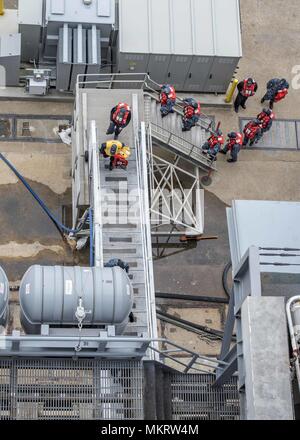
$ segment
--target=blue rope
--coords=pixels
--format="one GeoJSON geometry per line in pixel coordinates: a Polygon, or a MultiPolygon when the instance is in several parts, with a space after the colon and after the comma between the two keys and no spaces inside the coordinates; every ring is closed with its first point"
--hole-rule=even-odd
{"type": "Polygon", "coordinates": [[[17,177],[23,184],[39,204],[43,210],[52,221],[61,233],[73,234],[75,235],[81,231],[88,217],[88,213],[87,213],[83,222],[81,226],[77,229],[72,229],[67,227],[60,222],[52,213],[48,208],[43,201],[35,192],[25,179],[17,170],[8,160],[1,152],[0,157],[4,162],[14,173],[17,177]]]}

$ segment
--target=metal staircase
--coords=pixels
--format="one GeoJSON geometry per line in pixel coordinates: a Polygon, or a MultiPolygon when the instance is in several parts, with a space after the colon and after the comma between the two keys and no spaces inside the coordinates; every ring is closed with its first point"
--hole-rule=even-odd
{"type": "Polygon", "coordinates": [[[199,123],[188,132],[183,132],[182,127],[183,105],[182,100],[179,99],[174,109],[174,113],[162,118],[160,111],[159,92],[152,90],[144,92],[145,119],[146,123],[150,126],[152,138],[162,147],[167,149],[198,166],[204,170],[216,170],[216,164],[208,159],[206,155],[202,153],[202,146],[213,131],[213,120],[205,115],[201,115],[199,123]]]}
{"type": "Polygon", "coordinates": [[[95,266],[101,266],[111,259],[120,259],[129,264],[130,268],[129,276],[132,281],[134,292],[134,321],[126,326],[125,336],[152,338],[156,336],[156,323],[151,323],[156,311],[151,309],[154,295],[153,273],[151,247],[149,255],[148,239],[152,239],[146,234],[149,229],[149,218],[144,205],[144,199],[148,191],[144,191],[144,183],[142,177],[142,167],[140,155],[141,149],[139,143],[138,131],[139,99],[142,103],[142,93],[123,90],[121,95],[121,91],[113,91],[105,96],[105,91],[101,91],[95,100],[96,91],[83,90],[81,95],[85,94],[88,106],[88,128],[89,164],[91,168],[89,172],[91,193],[90,198],[93,208],[95,266]],[[131,146],[131,156],[128,170],[115,169],[112,173],[109,169],[109,160],[100,157],[98,144],[108,139],[105,135],[109,110],[120,96],[133,107],[133,123],[122,133],[121,140],[131,146]],[[102,112],[98,112],[98,96],[102,96],[102,112]]]}

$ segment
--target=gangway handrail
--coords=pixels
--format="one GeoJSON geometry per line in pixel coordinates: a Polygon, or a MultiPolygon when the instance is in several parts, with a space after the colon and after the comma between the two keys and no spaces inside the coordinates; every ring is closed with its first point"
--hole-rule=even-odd
{"type": "Polygon", "coordinates": [[[159,138],[164,144],[169,145],[174,149],[177,148],[171,144],[172,138],[176,141],[176,143],[183,146],[187,145],[191,146],[190,152],[185,155],[194,161],[196,160],[202,163],[206,170],[208,168],[217,171],[217,168],[215,164],[215,161],[209,160],[207,156],[201,152],[201,146],[198,146],[183,138],[161,126],[152,122],[150,122],[152,129],[152,135],[156,134],[158,138],[160,133],[154,128],[158,128],[164,131],[168,136],[168,141],[163,140],[165,139],[159,138]],[[197,152],[199,149],[197,156],[193,157],[193,153],[197,152]]]}
{"type": "MultiPolygon", "coordinates": [[[[157,324],[155,300],[155,292],[153,266],[152,244],[151,240],[149,199],[147,166],[146,149],[146,137],[145,124],[141,123],[141,130],[139,133],[139,121],[137,120],[138,110],[138,103],[136,98],[133,103],[134,117],[133,131],[134,131],[135,154],[137,163],[138,190],[140,203],[141,228],[145,279],[145,290],[147,311],[149,336],[154,340],[157,336],[157,324]]],[[[157,358],[156,354],[153,358],[157,358]]]]}
{"type": "Polygon", "coordinates": [[[140,90],[144,88],[147,80],[148,75],[145,73],[96,73],[94,74],[81,74],[77,75],[76,92],[80,88],[87,85],[107,84],[111,85],[107,88],[110,89],[113,84],[141,84],[140,90]],[[125,79],[129,77],[135,79],[125,79]]]}
{"type": "Polygon", "coordinates": [[[90,196],[92,205],[93,215],[93,230],[94,238],[93,243],[90,244],[92,247],[95,242],[95,256],[94,261],[96,267],[104,267],[103,244],[103,229],[102,206],[103,198],[101,192],[100,156],[97,139],[97,132],[96,121],[92,120],[90,124],[89,152],[91,159],[89,162],[89,173],[91,192],[90,196]]]}
{"type": "MultiPolygon", "coordinates": [[[[148,81],[156,86],[160,90],[162,86],[157,83],[147,74],[146,82],[144,88],[144,93],[149,96],[153,98],[158,102],[160,101],[159,96],[160,92],[154,88],[149,85],[148,81]],[[148,92],[147,89],[149,89],[152,93],[148,92]],[[155,95],[153,97],[153,92],[155,95]]],[[[212,118],[202,112],[201,111],[199,121],[195,125],[200,127],[208,132],[212,134],[216,134],[215,130],[210,128],[215,124],[212,118]]],[[[184,101],[181,97],[177,96],[176,101],[174,108],[175,112],[183,116],[184,114],[183,109],[184,105],[184,101]]]]}
{"type": "Polygon", "coordinates": [[[198,371],[202,373],[209,373],[202,369],[197,367],[198,365],[207,367],[215,369],[214,373],[215,375],[217,370],[225,367],[229,364],[225,361],[221,361],[215,358],[211,358],[207,356],[202,355],[193,351],[165,338],[159,338],[150,341],[149,348],[158,354],[163,360],[168,359],[177,364],[181,366],[185,367],[184,373],[188,373],[190,370],[194,370],[198,371]],[[172,354],[181,352],[185,353],[191,360],[186,364],[173,355],[172,354]],[[161,344],[167,347],[175,347],[172,349],[164,349],[164,350],[157,348],[157,344],[161,344]],[[153,343],[155,343],[155,347],[152,346],[153,343]]]}
{"type": "MultiPolygon", "coordinates": [[[[75,89],[77,93],[79,88],[86,86],[101,84],[107,84],[109,85],[108,89],[117,84],[125,84],[134,85],[140,84],[140,89],[144,89],[145,94],[153,96],[146,91],[149,90],[156,95],[154,98],[159,102],[159,91],[155,89],[161,89],[161,85],[156,82],[150,77],[148,73],[96,73],[94,74],[79,74],[77,77],[77,81],[75,89]],[[132,78],[134,79],[127,79],[132,78]]],[[[203,129],[212,134],[216,134],[214,129],[212,129],[214,122],[209,116],[201,112],[200,119],[195,126],[199,126],[203,129]]],[[[183,115],[184,100],[177,96],[177,103],[173,109],[178,113],[183,115]]]]}

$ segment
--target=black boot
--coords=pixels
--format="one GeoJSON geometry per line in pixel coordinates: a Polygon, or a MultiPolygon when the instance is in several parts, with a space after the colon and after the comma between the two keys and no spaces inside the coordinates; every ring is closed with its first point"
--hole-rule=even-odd
{"type": "Polygon", "coordinates": [[[262,98],[261,101],[262,105],[265,101],[265,98],[262,98]]]}
{"type": "Polygon", "coordinates": [[[228,163],[233,163],[237,161],[235,160],[233,160],[232,158],[227,160],[228,163]]]}
{"type": "Polygon", "coordinates": [[[220,150],[220,153],[226,155],[228,153],[224,151],[225,150],[220,150]]]}

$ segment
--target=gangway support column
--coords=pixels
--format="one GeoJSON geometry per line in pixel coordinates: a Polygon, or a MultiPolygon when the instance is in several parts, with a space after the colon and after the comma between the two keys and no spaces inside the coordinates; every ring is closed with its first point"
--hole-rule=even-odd
{"type": "Polygon", "coordinates": [[[240,388],[241,394],[242,416],[248,420],[294,420],[290,374],[288,344],[287,325],[285,311],[285,301],[283,297],[247,297],[243,304],[241,312],[242,340],[243,351],[237,355],[243,358],[244,378],[242,376],[239,368],[239,386],[244,379],[244,392],[240,388]]]}

